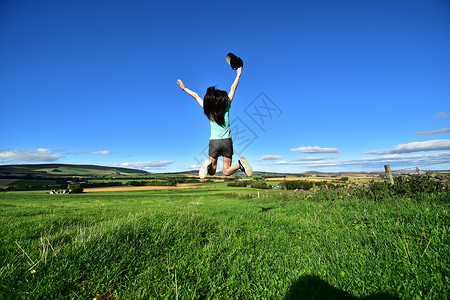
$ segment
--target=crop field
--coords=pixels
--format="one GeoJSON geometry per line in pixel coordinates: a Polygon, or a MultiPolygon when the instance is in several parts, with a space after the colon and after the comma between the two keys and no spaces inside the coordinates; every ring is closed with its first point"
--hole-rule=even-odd
{"type": "MultiPolygon", "coordinates": [[[[311,175],[307,176],[298,177],[292,176],[287,176],[282,179],[290,181],[299,180],[306,180],[315,182],[322,181],[333,181],[337,180],[336,176],[328,175],[316,176],[318,175],[311,175]]],[[[366,183],[370,181],[382,181],[383,179],[378,176],[373,175],[357,174],[352,174],[350,175],[346,175],[351,182],[361,182],[366,183]]],[[[272,181],[280,181],[280,178],[275,177],[277,178],[268,178],[265,180],[272,181]]]]}
{"type": "Polygon", "coordinates": [[[47,185],[56,184],[56,182],[55,180],[51,180],[45,179],[47,180],[35,179],[0,179],[0,186],[3,185],[32,185],[36,184],[47,185]]]}
{"type": "Polygon", "coordinates": [[[114,192],[133,191],[154,190],[158,190],[179,189],[191,189],[197,187],[204,188],[204,187],[194,183],[184,183],[180,184],[177,184],[177,186],[170,187],[164,186],[127,186],[109,187],[87,188],[84,189],[84,192],[92,193],[95,192],[114,192]]]}
{"type": "Polygon", "coordinates": [[[5,186],[13,183],[19,180],[17,179],[0,179],[0,186],[5,186]]]}
{"type": "Polygon", "coordinates": [[[369,195],[352,196],[340,190],[322,190],[314,194],[303,194],[274,190],[261,192],[259,199],[255,189],[227,187],[225,183],[209,183],[180,189],[143,190],[56,195],[41,191],[0,193],[0,299],[446,299],[450,298],[449,193],[443,192],[412,197],[393,196],[375,200],[369,195]]]}

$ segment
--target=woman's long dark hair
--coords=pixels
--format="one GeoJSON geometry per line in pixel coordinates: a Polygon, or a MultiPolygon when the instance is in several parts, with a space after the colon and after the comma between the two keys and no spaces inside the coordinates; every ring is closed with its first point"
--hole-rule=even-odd
{"type": "Polygon", "coordinates": [[[213,121],[222,126],[225,125],[225,121],[224,117],[227,107],[228,95],[226,91],[218,90],[213,86],[208,88],[203,100],[203,105],[204,113],[208,118],[209,120],[213,121]]]}

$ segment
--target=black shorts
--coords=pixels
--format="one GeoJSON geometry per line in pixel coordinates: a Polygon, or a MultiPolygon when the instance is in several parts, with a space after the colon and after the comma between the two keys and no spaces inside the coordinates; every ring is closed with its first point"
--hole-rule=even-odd
{"type": "Polygon", "coordinates": [[[213,157],[217,157],[221,156],[230,157],[234,154],[233,149],[233,143],[231,138],[228,138],[224,139],[211,139],[209,143],[209,156],[213,157]]]}

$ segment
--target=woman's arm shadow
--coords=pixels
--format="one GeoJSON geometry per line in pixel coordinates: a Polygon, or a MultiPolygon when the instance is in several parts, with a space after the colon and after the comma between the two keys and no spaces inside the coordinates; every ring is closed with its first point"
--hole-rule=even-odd
{"type": "Polygon", "coordinates": [[[325,300],[329,299],[336,300],[398,300],[401,298],[387,294],[383,293],[378,293],[365,297],[356,297],[342,290],[340,290],[332,286],[325,281],[316,276],[307,275],[301,277],[297,280],[294,283],[289,290],[284,300],[325,300]]]}

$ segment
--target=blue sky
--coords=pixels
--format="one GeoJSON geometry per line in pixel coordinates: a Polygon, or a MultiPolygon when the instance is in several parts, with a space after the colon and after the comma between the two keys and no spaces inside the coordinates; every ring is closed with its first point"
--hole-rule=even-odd
{"type": "Polygon", "coordinates": [[[233,52],[244,60],[243,72],[230,113],[235,150],[234,162],[240,156],[245,156],[256,170],[281,172],[326,171],[383,171],[383,164],[390,164],[393,170],[427,165],[423,169],[450,169],[450,3],[446,1],[222,1],[26,1],[0,1],[0,99],[1,103],[0,134],[0,164],[37,163],[66,163],[132,167],[154,172],[167,172],[194,169],[204,160],[210,132],[209,123],[196,101],[180,90],[176,83],[179,78],[202,97],[208,87],[213,85],[228,91],[236,74],[225,62],[226,53],[233,52]]]}

